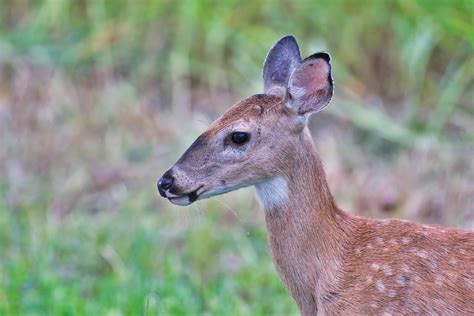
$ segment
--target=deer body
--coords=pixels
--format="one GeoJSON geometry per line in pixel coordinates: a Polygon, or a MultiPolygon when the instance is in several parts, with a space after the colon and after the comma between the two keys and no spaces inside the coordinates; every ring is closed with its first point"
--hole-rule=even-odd
{"type": "Polygon", "coordinates": [[[328,54],[320,53],[301,60],[298,47],[293,37],[285,37],[274,46],[267,57],[264,67],[265,94],[255,95],[236,104],[199,137],[170,170],[165,173],[158,183],[160,194],[176,204],[187,205],[195,201],[252,185],[256,187],[257,198],[264,210],[269,242],[274,263],[284,283],[299,307],[302,315],[375,314],[474,314],[474,233],[439,227],[421,225],[406,221],[369,219],[348,214],[338,208],[330,192],[320,160],[306,124],[310,114],[318,112],[328,104],[333,92],[328,54]]]}
{"type": "Polygon", "coordinates": [[[277,269],[288,289],[297,302],[303,315],[343,315],[356,314],[360,315],[405,314],[474,314],[474,233],[414,224],[408,221],[392,220],[374,220],[350,215],[338,209],[329,191],[318,155],[314,148],[310,136],[306,136],[301,149],[294,152],[299,156],[288,180],[288,198],[280,204],[265,208],[266,222],[269,243],[277,269]]]}

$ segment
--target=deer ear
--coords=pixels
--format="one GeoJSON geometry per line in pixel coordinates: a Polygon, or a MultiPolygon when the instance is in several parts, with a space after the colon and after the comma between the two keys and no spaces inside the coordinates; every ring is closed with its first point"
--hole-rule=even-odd
{"type": "Polygon", "coordinates": [[[294,69],[300,62],[301,60],[299,48],[295,38],[290,35],[282,38],[272,47],[267,56],[264,63],[263,71],[264,89],[265,93],[272,93],[273,88],[277,87],[281,87],[286,89],[290,75],[294,69]]]}
{"type": "Polygon", "coordinates": [[[329,103],[333,94],[333,81],[331,75],[330,55],[326,53],[317,53],[308,57],[296,66],[289,79],[288,86],[288,92],[289,96],[287,106],[292,110],[296,112],[300,115],[310,114],[318,112],[325,108],[329,103]]]}

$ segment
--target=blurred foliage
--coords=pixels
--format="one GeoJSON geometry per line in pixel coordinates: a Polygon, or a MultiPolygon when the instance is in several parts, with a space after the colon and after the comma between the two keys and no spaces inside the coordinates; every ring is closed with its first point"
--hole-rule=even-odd
{"type": "Polygon", "coordinates": [[[65,0],[0,0],[0,315],[296,315],[296,309],[276,275],[266,246],[263,218],[247,189],[181,209],[157,197],[155,180],[211,121],[239,98],[262,91],[260,75],[264,56],[278,37],[293,33],[299,40],[303,56],[322,49],[331,52],[337,89],[333,104],[311,122],[333,192],[342,207],[369,216],[396,217],[474,229],[474,165],[474,95],[474,0],[263,1],[65,0]]]}
{"type": "Polygon", "coordinates": [[[90,71],[109,71],[132,80],[141,89],[148,88],[151,83],[155,85],[160,105],[164,107],[185,103],[194,106],[199,91],[230,91],[241,94],[256,90],[263,56],[276,39],[287,33],[295,34],[302,44],[305,54],[321,49],[329,50],[334,57],[336,82],[341,88],[340,96],[347,95],[365,105],[351,104],[332,110],[335,114],[350,120],[363,129],[375,130],[381,137],[405,144],[415,144],[420,134],[443,138],[472,140],[473,128],[463,118],[466,114],[473,118],[472,95],[474,61],[472,51],[474,36],[472,21],[474,9],[472,0],[366,1],[283,1],[279,3],[261,0],[249,2],[233,1],[169,1],[157,0],[139,1],[121,0],[73,1],[69,0],[17,1],[2,0],[0,55],[3,60],[16,56],[22,56],[39,63],[60,68],[74,75],[87,77],[90,71]],[[398,123],[385,124],[392,119],[385,117],[394,108],[399,110],[398,123]],[[366,105],[373,105],[378,115],[370,119],[374,109],[367,111],[366,105]]]}

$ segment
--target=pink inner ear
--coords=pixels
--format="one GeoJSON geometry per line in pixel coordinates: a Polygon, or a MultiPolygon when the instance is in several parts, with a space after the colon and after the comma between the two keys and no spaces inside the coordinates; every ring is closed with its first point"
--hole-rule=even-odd
{"type": "Polygon", "coordinates": [[[324,108],[329,102],[332,96],[333,89],[330,74],[330,64],[324,58],[314,58],[306,60],[297,67],[292,74],[289,81],[288,91],[292,98],[291,105],[297,112],[299,114],[313,113],[318,112],[324,108]]]}
{"type": "Polygon", "coordinates": [[[318,90],[327,88],[329,83],[328,81],[329,65],[325,60],[321,59],[317,59],[306,62],[308,63],[302,67],[296,77],[294,83],[299,87],[306,90],[308,93],[315,92],[318,90]]]}

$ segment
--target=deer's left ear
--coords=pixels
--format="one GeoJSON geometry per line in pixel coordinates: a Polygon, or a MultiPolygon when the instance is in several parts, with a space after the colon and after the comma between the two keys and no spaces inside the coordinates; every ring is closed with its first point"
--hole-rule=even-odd
{"type": "Polygon", "coordinates": [[[333,81],[331,75],[330,55],[326,53],[317,53],[308,57],[296,66],[289,79],[288,86],[288,91],[289,97],[287,101],[288,108],[300,115],[312,114],[320,111],[328,105],[333,95],[333,81]]]}
{"type": "Polygon", "coordinates": [[[293,36],[289,35],[282,38],[272,47],[267,56],[264,63],[263,71],[264,89],[265,93],[270,94],[280,93],[281,91],[285,91],[288,84],[289,77],[294,69],[301,61],[299,49],[296,39],[293,36]]]}

